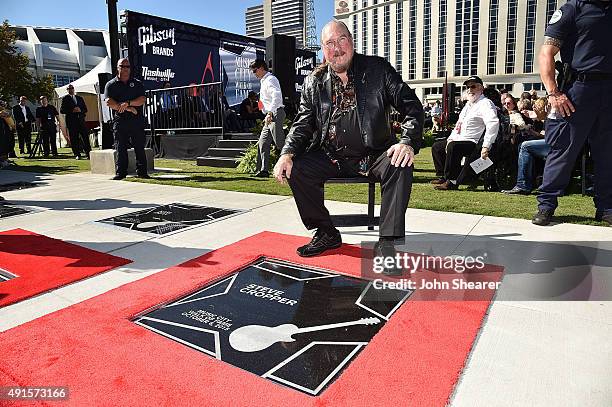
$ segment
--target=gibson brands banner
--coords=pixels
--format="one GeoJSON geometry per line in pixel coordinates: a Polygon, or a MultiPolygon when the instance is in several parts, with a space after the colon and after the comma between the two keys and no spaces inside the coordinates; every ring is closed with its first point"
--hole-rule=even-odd
{"type": "Polygon", "coordinates": [[[227,57],[227,50],[220,50],[221,46],[228,42],[239,46],[248,51],[244,58],[254,58],[258,51],[263,56],[265,45],[264,41],[221,31],[131,11],[127,11],[127,34],[126,38],[129,58],[131,62],[133,75],[142,80],[146,89],[157,89],[162,87],[165,82],[170,82],[172,86],[182,86],[223,81],[231,90],[227,89],[229,97],[236,94],[235,89],[240,89],[239,96],[248,86],[243,82],[252,82],[253,78],[249,78],[240,72],[237,79],[226,74],[222,76],[222,72],[236,72],[235,66],[223,69],[221,55],[225,64],[242,65],[241,55],[235,55],[233,60],[227,57]]]}

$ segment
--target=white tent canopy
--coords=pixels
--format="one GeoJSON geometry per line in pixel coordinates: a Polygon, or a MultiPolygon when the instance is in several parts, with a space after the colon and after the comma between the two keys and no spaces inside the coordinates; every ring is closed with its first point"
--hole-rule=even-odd
{"type": "MultiPolygon", "coordinates": [[[[82,77],[71,83],[75,89],[75,93],[83,97],[88,109],[85,120],[88,122],[98,122],[102,119],[103,122],[110,120],[110,112],[108,108],[102,101],[103,96],[98,94],[98,74],[103,73],[112,73],[111,62],[110,57],[105,57],[96,66],[82,77]]],[[[68,89],[69,84],[61,87],[55,88],[55,92],[57,99],[57,108],[60,109],[59,103],[64,96],[68,94],[68,89]]],[[[66,133],[63,114],[60,117],[60,127],[64,135],[66,133]]],[[[98,133],[98,145],[101,145],[101,132],[98,133]]]]}
{"type": "MultiPolygon", "coordinates": [[[[82,77],[72,83],[76,93],[98,94],[96,87],[98,83],[98,73],[112,73],[111,62],[110,57],[104,57],[104,59],[95,67],[82,77]]],[[[68,93],[67,89],[69,85],[66,85],[61,87],[55,88],[55,92],[60,99],[68,93]]]]}

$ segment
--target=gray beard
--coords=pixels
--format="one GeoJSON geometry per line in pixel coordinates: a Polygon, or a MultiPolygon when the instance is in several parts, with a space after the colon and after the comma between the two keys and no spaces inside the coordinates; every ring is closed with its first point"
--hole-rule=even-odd
{"type": "Polygon", "coordinates": [[[479,93],[474,95],[466,94],[466,97],[469,102],[474,103],[481,95],[481,93],[479,93]]]}

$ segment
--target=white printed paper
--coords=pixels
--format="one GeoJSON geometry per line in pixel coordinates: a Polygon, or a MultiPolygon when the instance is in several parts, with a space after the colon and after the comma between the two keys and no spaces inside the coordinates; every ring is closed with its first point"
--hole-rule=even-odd
{"type": "Polygon", "coordinates": [[[480,156],[479,158],[472,162],[470,165],[476,174],[480,174],[483,171],[490,167],[493,163],[489,158],[483,159],[480,156]]]}

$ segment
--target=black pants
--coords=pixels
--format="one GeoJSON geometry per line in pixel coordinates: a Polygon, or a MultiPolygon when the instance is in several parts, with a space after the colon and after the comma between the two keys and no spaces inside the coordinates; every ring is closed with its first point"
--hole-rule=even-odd
{"type": "MultiPolygon", "coordinates": [[[[324,205],[324,183],[328,178],[355,176],[339,170],[322,151],[316,151],[306,153],[294,159],[291,175],[289,181],[303,224],[309,229],[319,228],[330,229],[334,227],[328,211],[324,205]]],[[[382,199],[381,205],[379,235],[383,237],[405,237],[405,214],[410,196],[413,177],[413,167],[396,167],[391,165],[389,157],[382,153],[380,157],[376,160],[369,172],[370,179],[381,183],[382,199]]]]}
{"type": "Polygon", "coordinates": [[[577,109],[569,116],[564,118],[550,119],[546,120],[545,139],[547,144],[551,146],[551,150],[547,157],[544,170],[542,184],[539,189],[541,193],[537,197],[539,209],[555,210],[558,204],[558,197],[562,195],[570,181],[573,167],[582,150],[584,144],[588,139],[594,164],[594,203],[596,208],[602,211],[612,212],[612,116],[610,112],[612,105],[612,101],[609,96],[612,91],[612,79],[586,82],[578,81],[574,82],[565,93],[577,109]]]}
{"type": "Polygon", "coordinates": [[[89,139],[89,133],[87,129],[83,120],[78,120],[76,121],[71,121],[67,123],[67,126],[70,138],[71,146],[73,153],[75,157],[79,157],[82,151],[87,158],[91,150],[89,139]]]}
{"type": "Polygon", "coordinates": [[[131,145],[134,149],[136,160],[136,166],[137,174],[142,176],[147,174],[147,163],[144,149],[145,143],[145,136],[143,119],[135,118],[133,119],[127,119],[113,123],[113,128],[115,140],[115,147],[117,154],[116,175],[127,175],[128,171],[128,149],[131,145]]]}
{"type": "Polygon", "coordinates": [[[440,177],[444,177],[444,172],[446,156],[446,139],[437,141],[432,145],[431,150],[433,160],[436,173],[436,176],[440,177]]]}
{"type": "Polygon", "coordinates": [[[54,124],[53,126],[43,127],[40,130],[40,137],[44,154],[44,156],[48,156],[50,152],[54,155],[57,155],[56,136],[56,128],[54,124]]]}
{"type": "Polygon", "coordinates": [[[31,136],[32,128],[30,122],[25,122],[17,125],[17,131],[20,153],[24,155],[24,143],[26,148],[27,154],[30,154],[31,150],[31,136]]]}
{"type": "Polygon", "coordinates": [[[445,180],[457,180],[462,170],[461,160],[465,157],[469,157],[477,146],[474,142],[466,141],[451,141],[446,147],[446,140],[441,140],[434,143],[432,147],[432,155],[437,175],[443,172],[445,180]]]}

